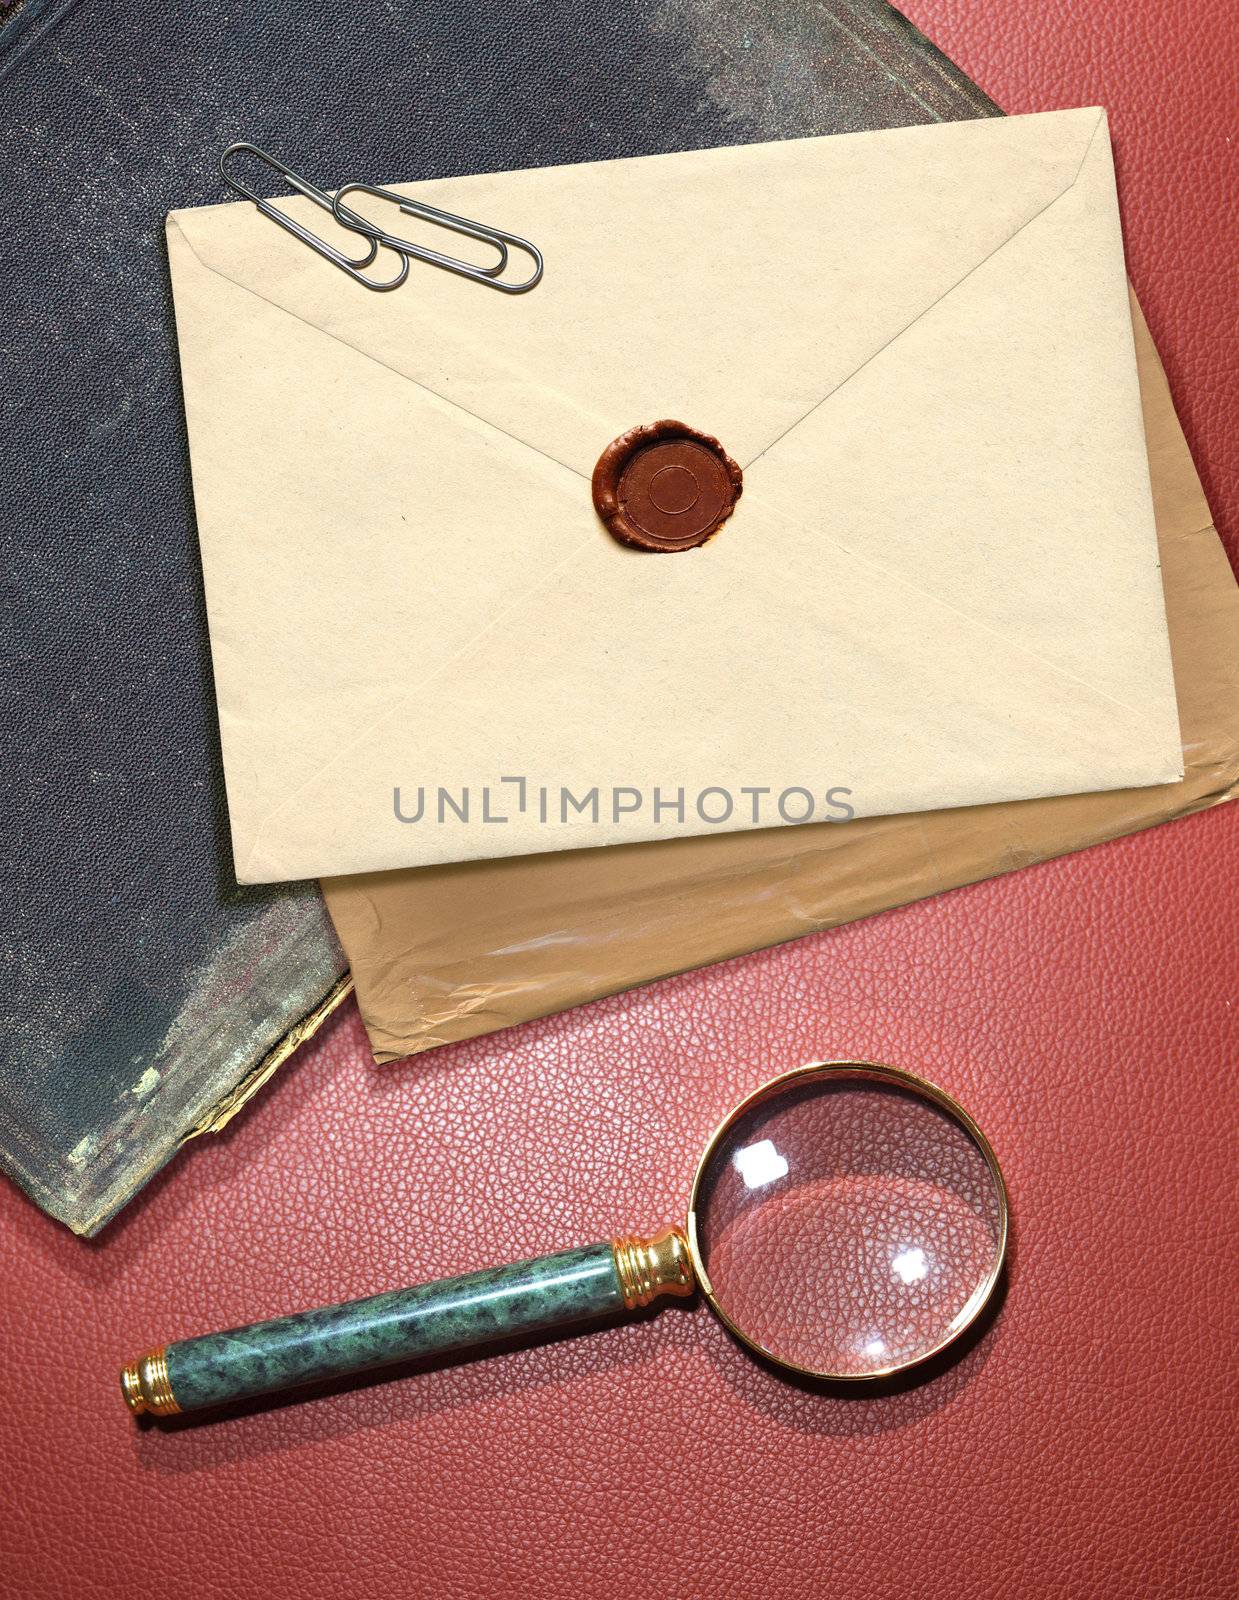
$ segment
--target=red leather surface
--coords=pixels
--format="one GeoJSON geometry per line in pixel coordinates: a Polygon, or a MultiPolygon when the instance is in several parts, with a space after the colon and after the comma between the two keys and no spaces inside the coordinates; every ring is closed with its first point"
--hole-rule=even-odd
{"type": "Polygon", "coordinates": [[[1012,114],[1091,104],[1106,105],[1115,149],[1129,271],[1165,366],[1181,418],[1232,562],[1239,560],[1239,164],[1236,158],[1236,125],[1239,120],[1239,33],[1233,8],[1190,0],[1168,5],[1159,0],[1022,0],[1010,5],[987,0],[906,0],[899,8],[999,105],[1012,114]]]}
{"type": "Polygon", "coordinates": [[[492,1596],[699,1595],[987,1600],[999,1595],[1216,1597],[1234,1591],[1235,1343],[1234,1247],[1236,954],[1233,885],[1239,878],[1239,830],[1227,807],[1152,833],[394,1068],[374,1069],[351,1011],[224,1136],[183,1156],[98,1245],[82,1246],[7,1190],[0,1197],[0,1248],[4,1252],[3,1587],[12,1596],[492,1596]],[[975,1344],[931,1380],[879,1398],[819,1393],[754,1364],[702,1306],[210,1424],[140,1427],[115,1394],[116,1364],[151,1341],[672,1220],[683,1208],[696,1152],[720,1112],[764,1074],[824,1054],[868,1053],[922,1069],[961,1097],[995,1139],[1014,1196],[1015,1242],[1006,1302],[975,1344]]]}
{"type": "MultiPolygon", "coordinates": [[[[658,1595],[992,1600],[996,1596],[1219,1596],[1236,1590],[1235,1197],[1238,812],[1234,807],[518,1030],[377,1071],[351,1010],[222,1137],[186,1154],[94,1245],[74,1240],[6,1187],[0,1190],[0,1591],[7,1597],[434,1597],[658,1595]],[[129,1420],[116,1393],[116,1365],[156,1341],[678,1218],[698,1149],[721,1111],[767,1073],[825,1054],[879,1056],[924,1072],[961,1097],[996,1142],[1012,1192],[1016,1235],[1004,1304],[962,1355],[928,1380],[876,1396],[817,1391],[753,1363],[700,1304],[604,1330],[207,1423],[141,1427],[129,1420]]],[[[1114,119],[1137,280],[1221,515],[1235,525],[1226,436],[1235,350],[1219,336],[1235,303],[1223,267],[1230,214],[1218,203],[1236,51],[1201,0],[1168,13],[1149,0],[1081,12],[925,2],[912,14],[1010,110],[1104,100],[1114,119]]]]}

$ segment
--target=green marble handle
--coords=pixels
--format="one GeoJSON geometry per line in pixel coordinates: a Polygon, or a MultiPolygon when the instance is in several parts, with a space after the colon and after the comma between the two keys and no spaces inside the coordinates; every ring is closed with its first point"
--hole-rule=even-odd
{"type": "Polygon", "coordinates": [[[132,1410],[166,1414],[199,1409],[430,1355],[447,1353],[516,1334],[528,1333],[624,1310],[627,1303],[612,1243],[604,1243],[170,1344],[124,1370],[121,1387],[132,1410]]]}
{"type": "Polygon", "coordinates": [[[422,1357],[456,1351],[509,1336],[534,1332],[645,1305],[659,1295],[690,1295],[694,1281],[687,1241],[679,1228],[667,1228],[651,1239],[625,1238],[174,1343],[154,1350],[121,1371],[122,1393],[132,1412],[164,1415],[210,1407],[422,1357]]]}

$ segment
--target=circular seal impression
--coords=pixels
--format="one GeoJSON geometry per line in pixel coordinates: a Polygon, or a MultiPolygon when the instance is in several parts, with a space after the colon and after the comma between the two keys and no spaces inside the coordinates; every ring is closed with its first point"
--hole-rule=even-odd
{"type": "Polygon", "coordinates": [[[617,542],[649,552],[675,552],[700,546],[712,537],[731,513],[742,491],[742,471],[717,440],[672,419],[632,428],[605,447],[592,476],[593,503],[600,517],[617,542]]]}

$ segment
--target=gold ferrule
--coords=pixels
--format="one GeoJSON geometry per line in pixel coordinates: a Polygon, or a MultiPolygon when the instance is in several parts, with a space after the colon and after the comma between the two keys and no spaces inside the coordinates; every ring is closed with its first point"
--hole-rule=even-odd
{"type": "Polygon", "coordinates": [[[136,1415],[147,1413],[160,1416],[176,1414],[181,1410],[174,1396],[168,1370],[166,1347],[162,1347],[125,1366],[121,1374],[121,1386],[124,1399],[131,1412],[136,1415]]]}
{"type": "Polygon", "coordinates": [[[617,1275],[626,1308],[630,1310],[645,1306],[660,1295],[689,1296],[694,1290],[694,1275],[687,1241],[681,1228],[668,1227],[649,1240],[632,1237],[615,1240],[612,1245],[617,1275]]]}

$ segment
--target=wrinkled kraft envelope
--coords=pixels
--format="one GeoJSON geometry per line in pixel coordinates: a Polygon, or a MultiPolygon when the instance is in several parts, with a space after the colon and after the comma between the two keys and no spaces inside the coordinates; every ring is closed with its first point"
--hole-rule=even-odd
{"type": "Polygon", "coordinates": [[[376,1057],[381,1062],[520,1022],[662,976],[815,931],[1146,827],[1225,801],[1239,793],[1239,591],[1216,534],[1150,336],[1133,306],[1149,454],[1183,730],[1186,775],[1171,786],[1011,803],[953,811],[540,856],[325,881],[326,900],[353,968],[358,998],[376,1057]]]}
{"type": "MultiPolygon", "coordinates": [[[[371,295],[245,203],[173,212],[168,237],[237,878],[253,882],[714,832],[830,815],[822,796],[844,788],[858,817],[1162,782],[1181,776],[1180,747],[1106,118],[1095,108],[419,183],[402,191],[529,235],[546,252],[546,277],[532,293],[512,298],[418,263],[402,291],[371,295]],[[600,452],[623,431],[668,416],[718,437],[746,474],[737,513],[703,548],[656,557],[619,546],[600,525],[589,483],[600,452]],[[433,799],[439,790],[469,798],[469,821],[433,799]],[[528,780],[525,809],[506,804],[513,775],[528,780]],[[531,795],[545,786],[552,797],[545,823],[531,795]],[[760,798],[796,789],[785,809],[760,798]]],[[[306,200],[286,204],[315,231],[336,226],[306,200]]]]}

